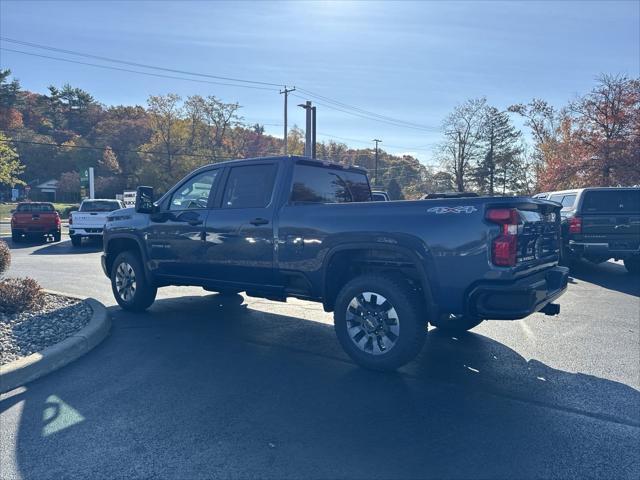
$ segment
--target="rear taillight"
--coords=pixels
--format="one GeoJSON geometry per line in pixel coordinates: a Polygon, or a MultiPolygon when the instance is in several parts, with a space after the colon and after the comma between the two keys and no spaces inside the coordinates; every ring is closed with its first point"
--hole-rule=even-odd
{"type": "Polygon", "coordinates": [[[73,223],[73,215],[71,214],[69,214],[68,223],[70,225],[74,224],[73,223]]]}
{"type": "Polygon", "coordinates": [[[518,227],[520,220],[520,216],[517,209],[509,209],[499,208],[487,210],[485,218],[490,222],[501,225],[502,230],[499,236],[494,239],[492,243],[492,261],[495,266],[515,266],[517,262],[518,234],[518,227]]]}
{"type": "Polygon", "coordinates": [[[569,233],[580,234],[582,230],[582,221],[581,217],[577,216],[575,216],[570,218],[568,223],[569,227],[569,233]]]}
{"type": "Polygon", "coordinates": [[[60,227],[61,225],[61,220],[59,215],[57,214],[56,213],[55,219],[55,223],[57,227],[60,227]]]}

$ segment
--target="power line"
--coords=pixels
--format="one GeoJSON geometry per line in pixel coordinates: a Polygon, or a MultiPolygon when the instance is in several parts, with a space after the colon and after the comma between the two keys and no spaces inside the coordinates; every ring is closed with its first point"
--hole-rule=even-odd
{"type": "MultiPolygon", "coordinates": [[[[323,106],[327,108],[345,113],[351,115],[364,119],[378,122],[387,124],[398,127],[424,131],[429,130],[425,127],[417,127],[400,123],[393,121],[380,118],[360,113],[356,111],[351,111],[343,108],[337,107],[327,103],[321,102],[316,100],[316,104],[323,106]]],[[[304,100],[305,97],[295,94],[291,95],[304,100]]]]}
{"type": "Polygon", "coordinates": [[[317,99],[320,99],[343,108],[351,110],[383,120],[399,123],[416,128],[422,129],[439,131],[439,128],[435,127],[431,127],[412,122],[383,115],[341,102],[312,92],[302,88],[298,88],[299,91],[317,99]]]}
{"type": "Polygon", "coordinates": [[[156,66],[106,57],[53,47],[35,43],[23,41],[2,36],[0,36],[0,40],[16,44],[62,53],[101,60],[105,61],[150,69],[165,71],[175,73],[191,75],[236,82],[277,87],[283,86],[281,84],[253,80],[249,80],[223,76],[202,73],[156,66]]]}
{"type": "Polygon", "coordinates": [[[201,83],[238,87],[252,89],[272,91],[278,91],[272,88],[263,87],[248,85],[243,85],[228,83],[182,77],[134,70],[107,65],[102,65],[57,57],[12,49],[4,47],[0,47],[0,50],[43,58],[71,63],[95,67],[105,69],[120,71],[155,77],[175,79],[201,83]]]}
{"type": "MultiPolygon", "coordinates": [[[[346,137],[336,136],[336,135],[319,132],[318,131],[318,135],[325,137],[363,144],[364,145],[368,145],[371,143],[366,141],[346,137]]],[[[428,148],[423,148],[426,146],[418,147],[414,147],[402,146],[391,144],[386,144],[386,146],[393,148],[409,150],[432,151],[428,148]]]]}

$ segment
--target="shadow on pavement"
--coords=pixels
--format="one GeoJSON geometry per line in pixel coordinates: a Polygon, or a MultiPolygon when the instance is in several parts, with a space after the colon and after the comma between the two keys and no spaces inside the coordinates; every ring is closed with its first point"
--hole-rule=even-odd
{"type": "Polygon", "coordinates": [[[69,239],[61,242],[49,244],[32,252],[31,255],[68,255],[92,253],[98,252],[102,250],[102,242],[98,240],[87,240],[85,239],[80,247],[73,247],[69,239]]]}
{"type": "Polygon", "coordinates": [[[140,477],[183,478],[233,477],[238,478],[530,478],[551,477],[604,478],[637,477],[640,467],[636,448],[640,439],[640,393],[627,385],[601,378],[562,371],[523,357],[505,345],[475,333],[454,337],[431,331],[419,359],[395,374],[381,374],[357,368],[339,348],[331,325],[251,309],[238,297],[209,296],[158,300],[149,312],[136,316],[111,307],[114,323],[111,337],[84,358],[0,401],[4,421],[19,414],[16,446],[17,472],[23,479],[140,477]]]}
{"type": "Polygon", "coordinates": [[[10,235],[5,237],[1,237],[0,239],[6,242],[11,250],[15,250],[31,248],[39,246],[46,248],[50,246],[54,246],[59,244],[61,242],[54,242],[50,239],[45,238],[29,237],[24,238],[19,242],[14,242],[10,235]]]}
{"type": "Polygon", "coordinates": [[[615,290],[629,295],[640,296],[640,277],[628,273],[623,265],[609,261],[598,265],[585,261],[576,261],[570,267],[570,275],[575,279],[580,280],[594,284],[610,290],[615,290]]]}

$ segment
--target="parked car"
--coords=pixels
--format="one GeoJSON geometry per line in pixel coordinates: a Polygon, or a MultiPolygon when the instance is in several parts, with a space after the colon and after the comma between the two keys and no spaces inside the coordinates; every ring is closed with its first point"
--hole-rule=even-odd
{"type": "Polygon", "coordinates": [[[300,157],[276,157],[218,163],[200,168],[187,176],[154,203],[151,187],[138,187],[136,207],[109,214],[104,233],[103,271],[110,278],[114,295],[121,308],[141,312],[153,303],[158,287],[169,285],[193,285],[224,293],[246,292],[250,296],[286,301],[288,296],[321,302],[327,312],[334,312],[335,330],[342,347],[359,364],[372,369],[391,370],[411,360],[423,346],[428,322],[442,329],[462,333],[486,319],[519,319],[539,311],[551,315],[559,313],[559,305],[551,303],[567,289],[568,268],[558,266],[560,225],[559,206],[551,202],[523,197],[483,197],[418,201],[371,202],[370,186],[365,170],[320,162],[300,157]]]}
{"type": "Polygon", "coordinates": [[[390,201],[387,191],[373,190],[371,193],[371,197],[373,201],[390,201]]]}
{"type": "Polygon", "coordinates": [[[594,263],[601,263],[610,259],[623,260],[626,268],[630,273],[640,273],[640,188],[586,188],[543,193],[535,196],[561,204],[562,230],[562,258],[567,262],[583,258],[594,263]]]}
{"type": "Polygon", "coordinates": [[[106,222],[107,216],[112,212],[124,208],[123,201],[112,199],[87,199],[82,202],[78,210],[70,212],[69,217],[69,233],[72,244],[75,248],[81,246],[83,238],[102,238],[104,226],[106,222]]]}
{"type": "Polygon", "coordinates": [[[45,239],[51,236],[55,242],[61,241],[61,222],[60,217],[53,204],[42,202],[24,202],[18,204],[15,210],[12,211],[11,224],[12,241],[15,243],[21,242],[24,237],[45,239]]]}

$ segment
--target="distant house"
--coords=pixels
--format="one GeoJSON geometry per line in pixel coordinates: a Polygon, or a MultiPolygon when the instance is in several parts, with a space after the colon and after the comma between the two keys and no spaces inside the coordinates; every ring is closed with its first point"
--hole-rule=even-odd
{"type": "Polygon", "coordinates": [[[57,200],[57,196],[59,181],[55,179],[52,179],[42,183],[32,186],[29,195],[30,199],[34,200],[55,202],[57,200]]]}

